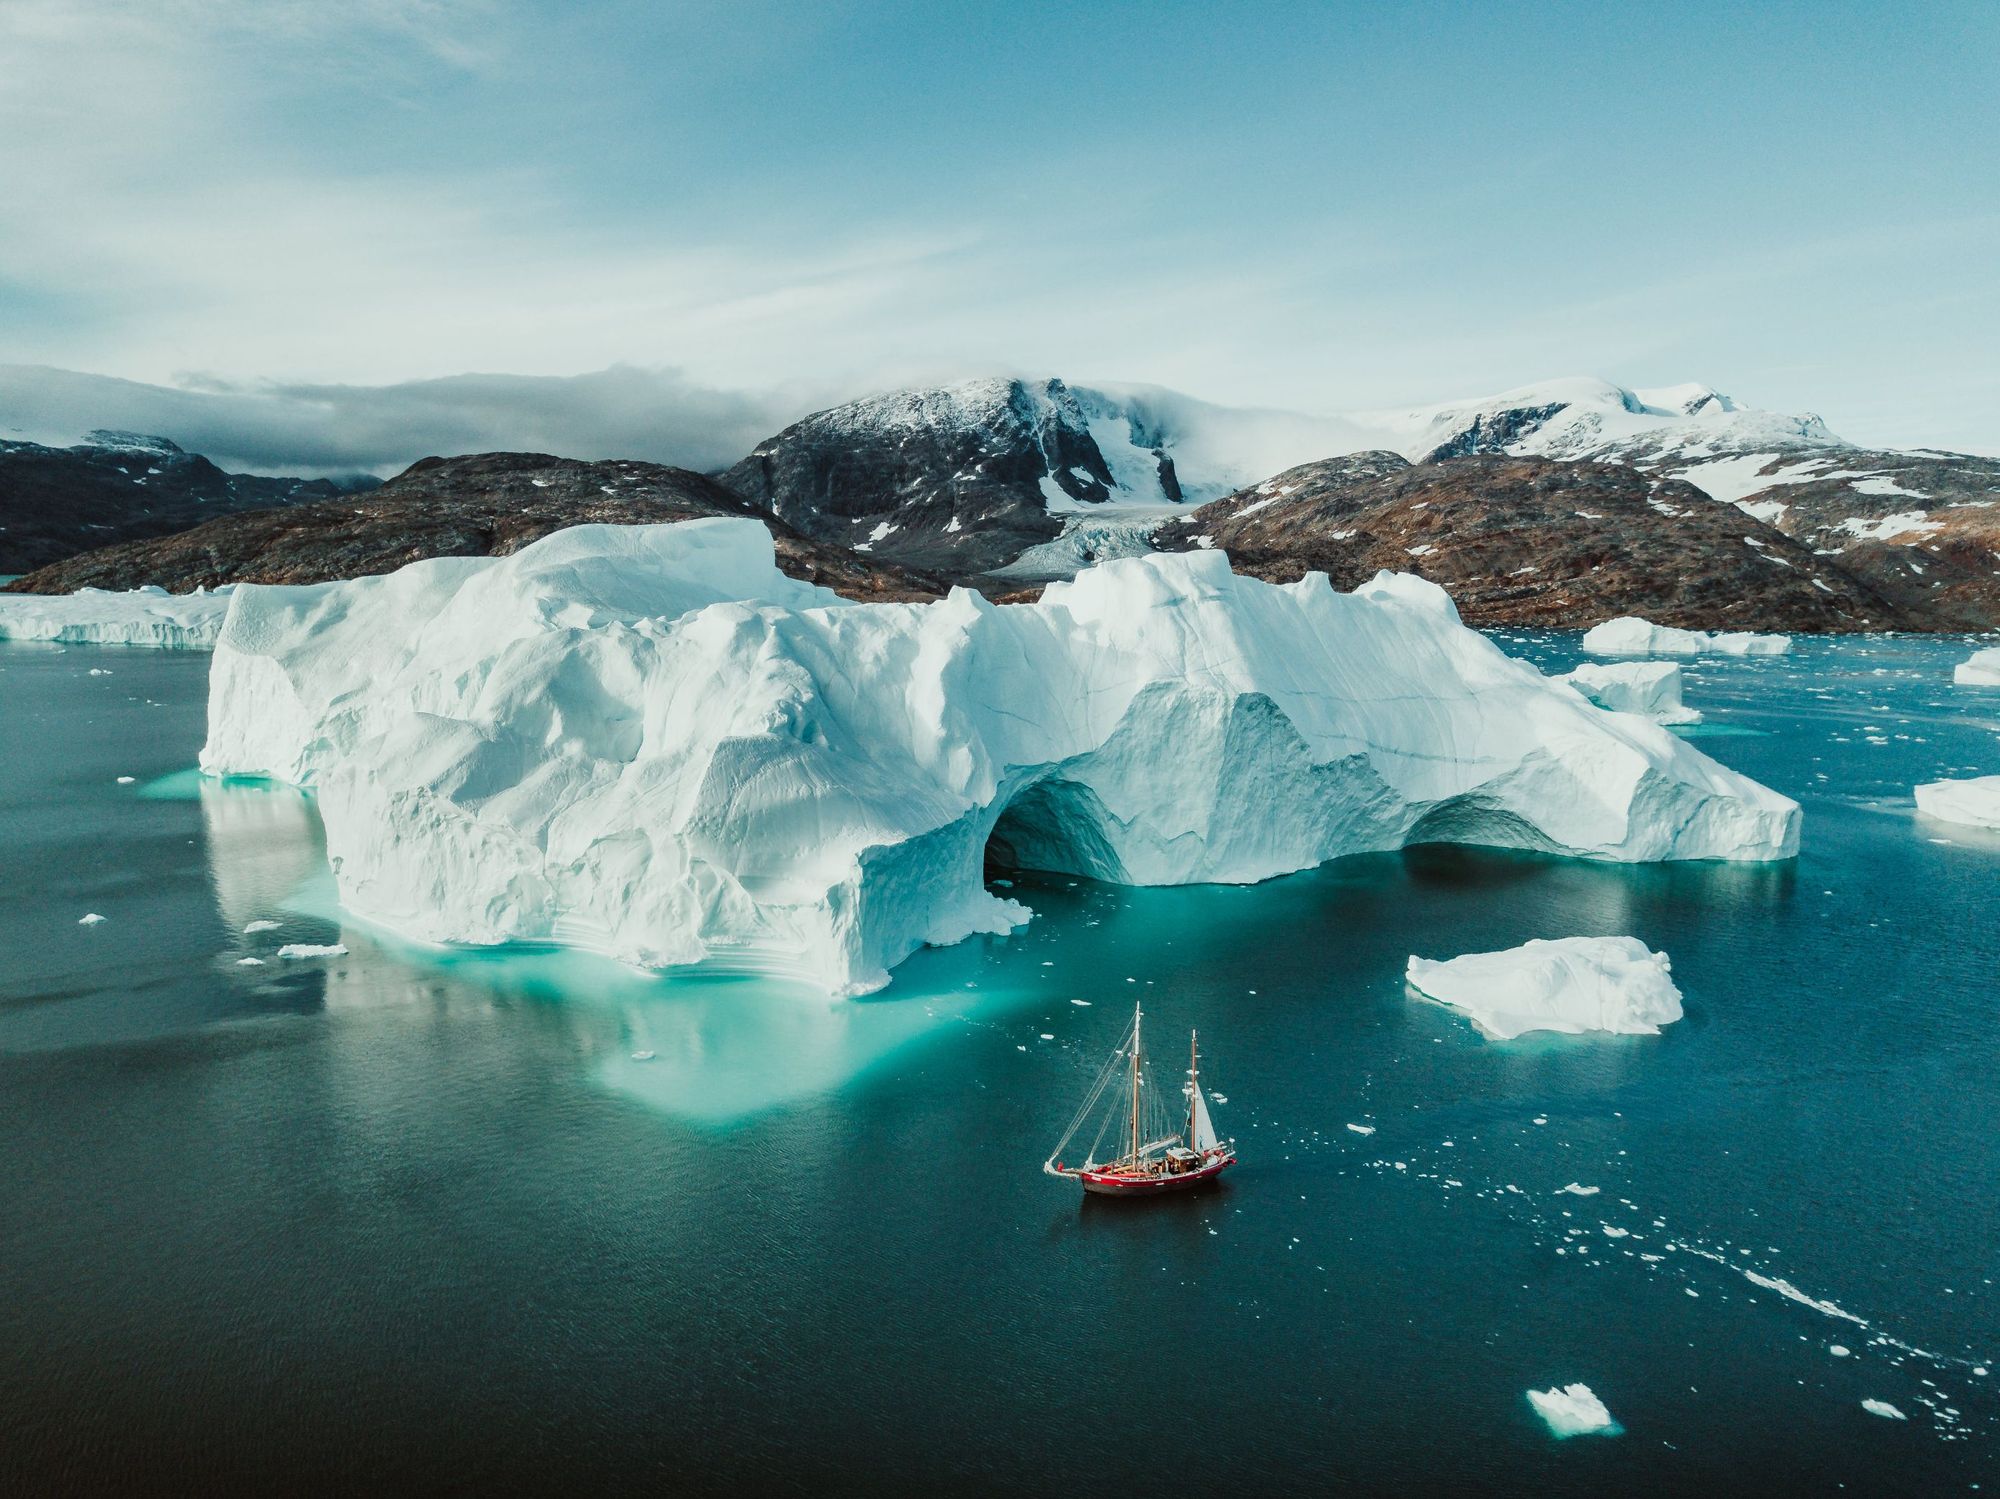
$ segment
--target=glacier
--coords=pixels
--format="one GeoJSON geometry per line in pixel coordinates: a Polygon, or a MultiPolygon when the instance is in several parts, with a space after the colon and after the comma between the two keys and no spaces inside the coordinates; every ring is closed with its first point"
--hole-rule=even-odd
{"type": "Polygon", "coordinates": [[[1517,948],[1435,961],[1409,957],[1405,981],[1423,996],[1467,1013],[1484,1034],[1507,1041],[1533,1030],[1572,1033],[1657,1034],[1660,1027],[1683,1018],[1681,993],[1670,977],[1670,960],[1632,937],[1575,937],[1530,941],[1517,948]]]}
{"type": "Polygon", "coordinates": [[[1702,713],[1683,704],[1683,673],[1676,662],[1618,662],[1606,664],[1585,663],[1559,678],[1599,706],[1611,711],[1636,713],[1664,724],[1693,724],[1702,721],[1702,713]]]}
{"type": "Polygon", "coordinates": [[[1318,573],[1282,586],[1235,575],[1222,552],[1153,555],[1099,564],[1028,604],[996,605],[965,589],[928,604],[854,603],[777,571],[770,534],[756,520],[727,518],[642,527],[582,526],[553,534],[508,557],[431,559],[389,575],[314,586],[239,586],[215,647],[203,770],[292,781],[315,790],[342,904],[354,914],[423,942],[571,944],[652,969],[700,963],[791,975],[835,996],[869,992],[918,947],[1018,928],[1031,912],[985,888],[986,861],[1134,884],[1258,881],[1348,854],[1427,842],[1479,843],[1615,860],[1788,858],[1797,851],[1799,807],[1643,720],[1603,712],[1463,626],[1441,588],[1388,573],[1345,595],[1318,573]]]}
{"type": "Polygon", "coordinates": [[[1592,654],[1614,656],[1717,654],[1739,656],[1763,656],[1785,654],[1793,647],[1790,635],[1747,632],[1706,632],[1659,625],[1635,616],[1625,616],[1598,624],[1586,632],[1581,645],[1592,654]]]}
{"type": "Polygon", "coordinates": [[[234,585],[225,585],[216,589],[176,595],[154,585],[128,591],[85,588],[69,595],[0,594],[0,639],[96,644],[118,644],[178,649],[211,650],[222,626],[234,585]]]}

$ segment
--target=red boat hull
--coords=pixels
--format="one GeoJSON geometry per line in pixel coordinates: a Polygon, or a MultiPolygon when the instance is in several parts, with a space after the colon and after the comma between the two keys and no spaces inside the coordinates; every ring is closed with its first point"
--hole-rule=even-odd
{"type": "Polygon", "coordinates": [[[1227,1154],[1213,1159],[1192,1170],[1154,1176],[1139,1176],[1105,1171],[1080,1171],[1075,1173],[1086,1192],[1112,1196],[1145,1196],[1190,1188],[1215,1179],[1225,1169],[1236,1162],[1234,1154],[1227,1154]]]}

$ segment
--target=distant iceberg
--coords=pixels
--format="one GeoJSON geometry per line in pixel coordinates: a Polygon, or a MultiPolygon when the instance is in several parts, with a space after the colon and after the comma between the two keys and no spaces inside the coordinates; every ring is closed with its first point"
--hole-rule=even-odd
{"type": "Polygon", "coordinates": [[[1623,1431],[1603,1403],[1586,1384],[1574,1383],[1564,1387],[1555,1387],[1545,1391],[1527,1391],[1527,1400],[1558,1438],[1587,1434],[1618,1435],[1623,1431]]]}
{"type": "Polygon", "coordinates": [[[1031,913],[985,888],[985,860],[1139,885],[1258,881],[1345,854],[1429,842],[1479,843],[1619,860],[1788,858],[1797,851],[1799,807],[1650,724],[1599,712],[1462,625],[1443,590],[1391,573],[1342,595],[1319,573],[1282,587],[1234,575],[1219,552],[1147,556],[1095,566],[1032,604],[997,606],[964,589],[932,604],[856,604],[776,571],[770,534],[755,520],[707,519],[663,527],[573,527],[506,557],[431,559],[386,576],[300,587],[241,586],[216,649],[203,768],[314,785],[343,904],[416,939],[462,942],[550,941],[595,949],[648,968],[707,962],[789,972],[837,995],[873,990],[917,947],[1017,928],[1031,913]]]}
{"type": "Polygon", "coordinates": [[[1633,656],[1656,655],[1692,656],[1706,654],[1745,656],[1779,655],[1790,652],[1792,641],[1790,635],[1747,632],[1714,633],[1657,625],[1636,616],[1625,616],[1597,625],[1585,633],[1582,643],[1585,650],[1602,656],[1633,656]]]}
{"type": "Polygon", "coordinates": [[[1917,786],[1914,793],[1917,806],[1922,813],[1940,820],[1977,828],[2000,829],[2000,775],[1967,779],[1943,780],[1917,786]]]}
{"type": "Polygon", "coordinates": [[[2000,647],[1991,647],[1975,651],[1968,660],[1957,665],[1954,671],[1954,683],[1961,685],[1988,686],[2000,686],[2000,647]]]}
{"type": "Polygon", "coordinates": [[[210,651],[220,631],[234,585],[226,585],[215,590],[176,595],[154,586],[130,591],[110,591],[86,588],[67,595],[0,594],[0,638],[86,644],[115,644],[210,651]]]}
{"type": "Polygon", "coordinates": [[[1621,662],[1605,664],[1585,663],[1560,678],[1597,705],[1611,711],[1636,713],[1665,724],[1691,724],[1701,722],[1702,714],[1682,703],[1683,682],[1681,668],[1676,662],[1621,662]]]}
{"type": "Polygon", "coordinates": [[[1424,996],[1466,1012],[1485,1034],[1502,1040],[1539,1030],[1574,1033],[1656,1034],[1661,1026],[1682,1019],[1681,993],[1670,977],[1670,960],[1632,937],[1576,937],[1550,940],[1532,940],[1517,948],[1435,961],[1409,957],[1406,981],[1424,996]]]}

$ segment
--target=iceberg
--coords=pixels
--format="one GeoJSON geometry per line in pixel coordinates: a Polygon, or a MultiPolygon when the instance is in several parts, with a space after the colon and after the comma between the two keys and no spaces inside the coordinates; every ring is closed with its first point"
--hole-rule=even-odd
{"type": "Polygon", "coordinates": [[[1954,668],[1954,682],[1959,685],[1990,686],[2000,686],[2000,647],[1993,647],[1975,651],[1969,659],[1954,668]]]}
{"type": "Polygon", "coordinates": [[[1546,1391],[1529,1390],[1526,1398],[1555,1436],[1561,1438],[1585,1434],[1620,1435],[1622,1430],[1601,1401],[1586,1384],[1574,1383],[1564,1387],[1554,1387],[1546,1391]]]}
{"type": "Polygon", "coordinates": [[[1933,818],[1965,826],[2000,830],[2000,775],[1965,779],[1950,779],[1918,785],[1913,792],[1919,811],[1933,818]]]}
{"type": "Polygon", "coordinates": [[[1743,656],[1763,656],[1789,653],[1792,643],[1790,635],[1747,632],[1707,632],[1657,625],[1636,616],[1624,616],[1598,625],[1586,632],[1581,645],[1592,654],[1610,656],[1674,655],[1685,656],[1712,654],[1743,656]]]}
{"type": "Polygon", "coordinates": [[[152,586],[130,591],[83,589],[68,595],[0,594],[0,639],[96,644],[115,644],[210,651],[222,626],[235,585],[225,585],[215,590],[176,595],[152,586]]]}
{"type": "Polygon", "coordinates": [[[855,603],[777,571],[770,534],[755,520],[717,517],[661,526],[576,526],[502,558],[433,558],[388,575],[312,586],[239,586],[212,661],[205,772],[273,777],[315,789],[343,907],[419,941],[556,943],[595,950],[648,969],[701,963],[791,975],[838,996],[874,990],[915,949],[1015,929],[1031,912],[984,886],[986,861],[1132,884],[1247,883],[1311,867],[1338,855],[1430,842],[1480,843],[1616,860],[1789,858],[1797,851],[1799,807],[1643,720],[1604,714],[1462,625],[1446,593],[1421,579],[1388,573],[1345,595],[1318,573],[1282,586],[1235,575],[1219,551],[1109,561],[1047,588],[1037,604],[996,605],[965,589],[929,604],[855,603]]]}
{"type": "Polygon", "coordinates": [[[1534,939],[1514,949],[1433,961],[1410,956],[1405,974],[1408,984],[1424,996],[1467,1013],[1483,1033],[1502,1041],[1536,1030],[1576,1033],[1657,1034],[1661,1026],[1682,1019],[1681,993],[1670,977],[1670,960],[1632,937],[1534,939]]]}
{"type": "Polygon", "coordinates": [[[1680,666],[1674,662],[1624,662],[1607,664],[1585,664],[1556,679],[1567,683],[1595,704],[1610,711],[1636,713],[1664,724],[1689,724],[1701,722],[1701,712],[1685,706],[1682,700],[1683,680],[1680,666]]]}
{"type": "Polygon", "coordinates": [[[1876,1416],[1900,1421],[1908,1419],[1904,1413],[1892,1403],[1873,1398],[1864,1398],[1860,1403],[1865,1411],[1876,1416]]]}

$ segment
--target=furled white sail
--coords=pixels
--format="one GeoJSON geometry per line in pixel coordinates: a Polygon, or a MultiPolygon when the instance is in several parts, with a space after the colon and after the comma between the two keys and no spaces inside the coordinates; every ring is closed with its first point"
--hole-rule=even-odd
{"type": "Polygon", "coordinates": [[[1219,1141],[1210,1118],[1205,1098],[1197,1083],[1192,1089],[1191,1124],[1191,1148],[1197,1152],[1205,1152],[1216,1147],[1219,1141]]]}

